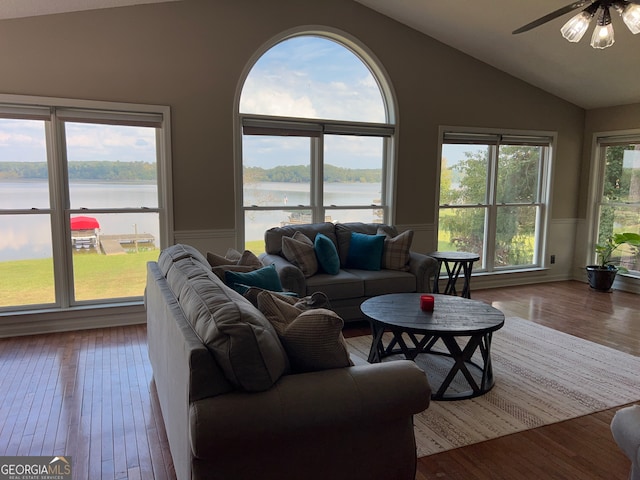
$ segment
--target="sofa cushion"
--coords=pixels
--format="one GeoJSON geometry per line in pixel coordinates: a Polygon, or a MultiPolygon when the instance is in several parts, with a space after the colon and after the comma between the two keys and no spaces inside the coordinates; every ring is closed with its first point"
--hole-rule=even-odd
{"type": "Polygon", "coordinates": [[[192,279],[198,277],[203,277],[208,278],[209,273],[208,269],[192,257],[185,257],[172,263],[170,268],[166,275],[167,283],[169,287],[178,300],[180,300],[180,294],[185,285],[192,279]]]}
{"type": "Polygon", "coordinates": [[[259,269],[248,272],[243,272],[225,271],[225,283],[232,288],[241,294],[245,292],[248,287],[258,287],[266,290],[270,290],[279,292],[282,291],[282,286],[274,264],[259,269]]]}
{"type": "Polygon", "coordinates": [[[260,309],[275,328],[286,351],[291,365],[292,373],[297,373],[347,367],[353,365],[342,332],[344,323],[340,317],[332,311],[327,309],[314,309],[303,311],[295,307],[290,300],[281,298],[267,292],[263,292],[258,295],[258,302],[260,309]]]}
{"type": "Polygon", "coordinates": [[[270,388],[288,369],[288,361],[284,350],[273,327],[260,311],[253,307],[250,302],[226,286],[212,273],[208,271],[207,275],[197,276],[185,283],[180,294],[180,304],[188,321],[197,335],[213,355],[228,381],[236,387],[246,391],[262,391],[270,388]]]}
{"type": "Polygon", "coordinates": [[[337,275],[331,275],[324,273],[317,274],[307,279],[306,286],[307,288],[306,295],[310,295],[316,292],[322,292],[326,294],[328,298],[332,300],[337,299],[357,298],[364,295],[364,284],[363,280],[345,270],[341,269],[337,275]]]}
{"type": "Polygon", "coordinates": [[[346,264],[346,268],[351,268],[369,270],[380,270],[382,261],[382,255],[384,247],[385,235],[369,235],[356,232],[352,232],[349,247],[346,264]]]}
{"type": "Polygon", "coordinates": [[[318,264],[313,241],[301,232],[296,232],[292,237],[282,237],[282,251],[285,258],[300,269],[305,277],[309,277],[318,272],[318,264]]]}
{"type": "Polygon", "coordinates": [[[195,262],[204,265],[209,265],[206,259],[196,248],[189,245],[181,244],[176,244],[162,250],[160,254],[157,262],[162,273],[162,274],[166,276],[173,263],[189,257],[195,262]]]}
{"type": "Polygon", "coordinates": [[[407,293],[416,291],[416,278],[412,273],[394,270],[383,270],[375,271],[346,269],[346,271],[363,282],[363,295],[367,297],[393,293],[407,293]]]}
{"type": "Polygon", "coordinates": [[[384,246],[382,260],[382,268],[387,269],[409,271],[410,250],[414,233],[411,229],[392,237],[387,228],[378,228],[378,234],[385,235],[384,246]]]}
{"type": "Polygon", "coordinates": [[[330,238],[323,234],[317,234],[314,243],[314,248],[320,269],[326,273],[333,275],[338,274],[340,269],[340,261],[335,243],[330,238]]]}

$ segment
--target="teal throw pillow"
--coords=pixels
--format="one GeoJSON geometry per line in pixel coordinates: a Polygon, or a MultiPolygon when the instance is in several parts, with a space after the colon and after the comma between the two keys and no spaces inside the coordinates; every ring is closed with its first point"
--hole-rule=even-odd
{"type": "Polygon", "coordinates": [[[276,269],[274,264],[249,272],[245,272],[225,271],[225,283],[230,287],[242,294],[250,287],[258,287],[267,290],[278,292],[282,292],[282,286],[276,269]]]}
{"type": "Polygon", "coordinates": [[[330,238],[323,234],[320,233],[316,235],[314,242],[314,248],[318,262],[323,271],[332,275],[338,275],[340,268],[340,261],[336,246],[330,238]]]}
{"type": "Polygon", "coordinates": [[[346,264],[347,268],[352,268],[366,270],[381,270],[382,256],[384,247],[385,235],[369,235],[356,232],[352,232],[348,252],[346,264]]]}

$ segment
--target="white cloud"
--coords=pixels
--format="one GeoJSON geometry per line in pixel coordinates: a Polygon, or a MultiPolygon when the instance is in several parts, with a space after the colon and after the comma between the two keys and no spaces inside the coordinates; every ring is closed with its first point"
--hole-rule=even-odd
{"type": "Polygon", "coordinates": [[[240,112],[271,115],[369,122],[385,122],[385,110],[380,90],[370,71],[357,56],[344,47],[332,41],[324,39],[302,37],[288,40],[277,45],[263,55],[256,63],[249,74],[243,88],[240,105],[240,112]]]}

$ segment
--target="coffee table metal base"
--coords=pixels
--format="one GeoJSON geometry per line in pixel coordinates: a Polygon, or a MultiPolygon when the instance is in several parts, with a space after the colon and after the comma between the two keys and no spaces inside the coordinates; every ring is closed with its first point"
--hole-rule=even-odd
{"type": "MultiPolygon", "coordinates": [[[[370,363],[380,362],[384,358],[394,355],[402,354],[406,359],[416,361],[417,355],[437,355],[451,358],[452,366],[437,389],[432,394],[432,400],[458,400],[472,398],[488,392],[494,386],[494,379],[490,353],[492,337],[492,332],[487,332],[469,335],[456,336],[454,332],[447,334],[426,334],[405,329],[396,329],[372,320],[371,324],[373,339],[368,359],[370,363]],[[448,392],[459,372],[468,384],[470,390],[462,391],[448,392]],[[383,334],[390,331],[392,338],[385,347],[383,334]],[[446,347],[446,351],[434,348],[439,341],[446,347]],[[471,359],[478,350],[480,361],[476,362],[471,359]],[[461,340],[462,346],[457,339],[461,340]],[[409,345],[405,338],[409,340],[409,345]]],[[[430,381],[433,381],[433,372],[428,372],[430,381]]]]}

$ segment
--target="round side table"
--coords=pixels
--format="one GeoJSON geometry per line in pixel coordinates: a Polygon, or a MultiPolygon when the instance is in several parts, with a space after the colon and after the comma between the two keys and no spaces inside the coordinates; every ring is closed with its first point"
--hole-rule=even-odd
{"type": "Polygon", "coordinates": [[[464,282],[461,296],[465,298],[470,298],[470,285],[473,263],[479,260],[479,255],[473,253],[463,252],[441,252],[437,251],[426,254],[438,260],[438,269],[434,281],[433,293],[439,293],[439,281],[440,271],[443,263],[447,271],[448,279],[446,286],[443,293],[449,295],[457,295],[456,285],[460,272],[463,271],[464,282]]]}

